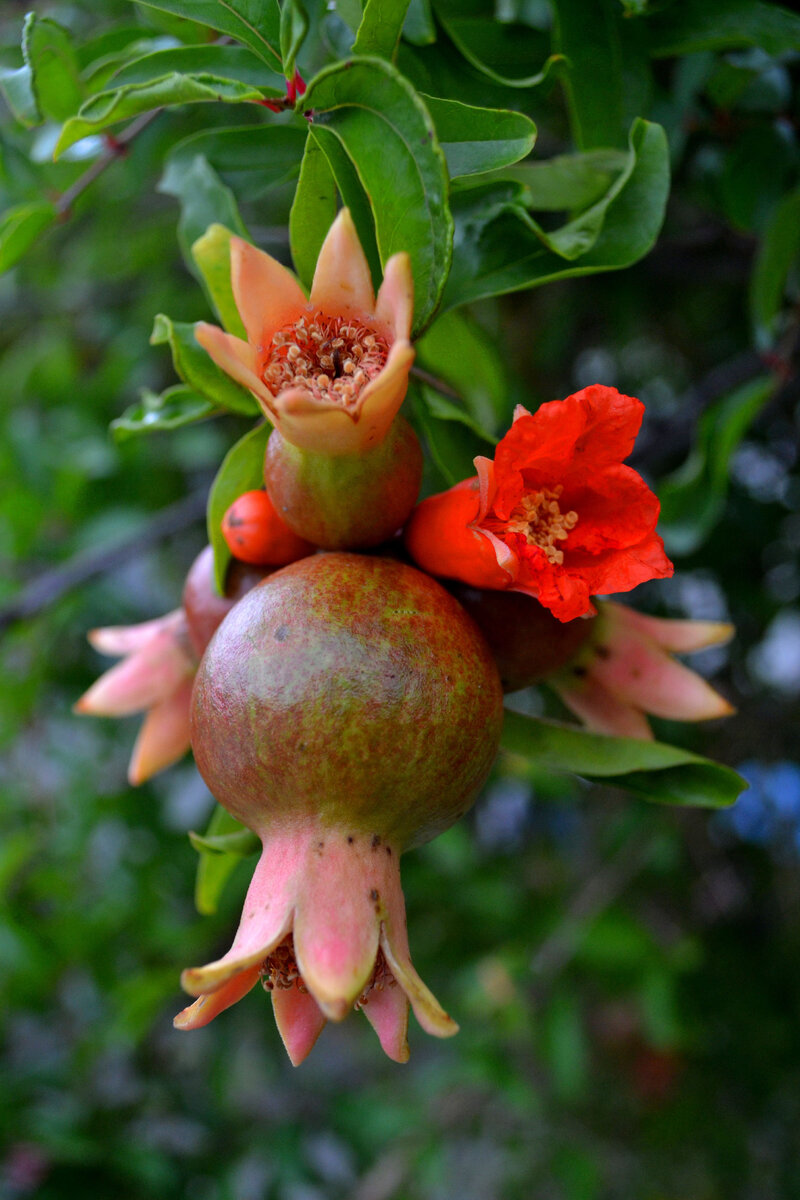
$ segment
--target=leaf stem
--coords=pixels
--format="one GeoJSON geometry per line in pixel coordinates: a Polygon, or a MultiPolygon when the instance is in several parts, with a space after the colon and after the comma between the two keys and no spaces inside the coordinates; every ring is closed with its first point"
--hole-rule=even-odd
{"type": "Polygon", "coordinates": [[[122,133],[107,141],[107,148],[91,165],[58,199],[55,203],[56,212],[62,220],[69,218],[75,201],[111,164],[125,154],[130,144],[159,114],[162,110],[158,108],[143,114],[126,127],[122,133]]]}

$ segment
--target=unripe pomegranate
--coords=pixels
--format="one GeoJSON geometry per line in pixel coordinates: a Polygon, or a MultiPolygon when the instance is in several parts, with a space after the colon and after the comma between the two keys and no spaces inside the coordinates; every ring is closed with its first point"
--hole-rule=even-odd
{"type": "Polygon", "coordinates": [[[272,572],[273,568],[248,564],[234,559],[230,562],[225,579],[225,596],[220,595],[216,587],[214,568],[214,549],[209,545],[195,559],[187,575],[184,587],[182,603],[186,619],[188,636],[194,653],[200,659],[214,633],[233,606],[258,583],[272,572]]]}
{"type": "Polygon", "coordinates": [[[423,457],[418,438],[409,424],[401,417],[396,417],[380,445],[352,454],[333,455],[301,449],[286,440],[277,429],[273,430],[267,445],[264,468],[267,491],[281,517],[296,534],[325,550],[362,549],[378,546],[393,536],[406,522],[416,502],[422,477],[423,457]]]}
{"type": "Polygon", "coordinates": [[[490,647],[499,671],[504,691],[511,692],[538,682],[568,664],[593,634],[596,618],[577,618],[565,623],[555,617],[534,598],[520,592],[478,589],[453,581],[447,585],[482,631],[490,647]]]}
{"type": "Polygon", "coordinates": [[[313,552],[314,547],[291,530],[277,512],[267,493],[262,490],[252,490],[239,496],[225,513],[221,525],[222,533],[228,547],[235,559],[250,564],[261,565],[284,566],[313,552]]]}
{"type": "Polygon", "coordinates": [[[433,838],[460,817],[472,803],[494,760],[502,726],[502,691],[486,642],[462,608],[436,581],[395,560],[336,553],[307,558],[272,575],[237,604],[213,638],[199,669],[193,699],[193,748],[200,772],[221,803],[260,836],[264,846],[232,949],[218,962],[183,973],[184,988],[201,998],[176,1020],[180,1028],[197,1028],[237,1000],[261,977],[272,991],[276,1017],[291,1059],[298,1063],[308,1053],[326,1018],[342,1019],[353,1005],[363,1006],[389,1056],[403,1062],[407,1056],[406,1027],[409,1000],[423,1029],[443,1037],[457,1028],[418,977],[409,958],[398,858],[404,850],[433,838]]]}

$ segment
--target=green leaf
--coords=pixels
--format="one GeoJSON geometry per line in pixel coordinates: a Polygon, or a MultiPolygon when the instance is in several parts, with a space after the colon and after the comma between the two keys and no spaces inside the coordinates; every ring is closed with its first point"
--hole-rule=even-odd
{"type": "Polygon", "coordinates": [[[309,131],[289,220],[289,233],[291,252],[296,272],[306,289],[310,289],[319,253],[325,237],[336,215],[336,189],[335,180],[329,162],[319,144],[309,131]]]}
{"type": "Polygon", "coordinates": [[[208,75],[233,82],[237,81],[259,90],[259,95],[283,97],[286,92],[282,75],[265,67],[263,61],[246,47],[231,45],[177,46],[154,51],[128,61],[113,74],[110,82],[114,89],[131,84],[145,84],[172,75],[192,77],[208,75]]]}
{"type": "Polygon", "coordinates": [[[611,149],[599,149],[573,155],[562,155],[540,162],[525,163],[505,172],[505,176],[525,184],[529,195],[529,207],[534,211],[564,211],[573,212],[586,209],[602,199],[619,176],[628,169],[630,155],[624,151],[611,149]]]}
{"type": "Polygon", "coordinates": [[[337,16],[341,19],[351,32],[355,36],[362,19],[363,13],[363,8],[361,0],[335,0],[335,8],[337,16]]]}
{"type": "Polygon", "coordinates": [[[32,73],[30,67],[24,65],[17,69],[0,68],[0,88],[13,115],[20,123],[28,127],[40,124],[44,118],[38,107],[32,84],[32,73]]]}
{"type": "Polygon", "coordinates": [[[32,12],[27,15],[24,23],[22,45],[25,62],[30,71],[30,84],[39,112],[44,116],[59,121],[65,120],[78,110],[83,99],[84,92],[76,56],[69,31],[55,21],[32,12]]]}
{"type": "Polygon", "coordinates": [[[509,424],[511,416],[508,401],[509,384],[506,369],[495,340],[475,321],[462,312],[450,311],[439,316],[417,344],[417,363],[454,389],[479,427],[488,434],[494,434],[499,427],[509,424]]]}
{"type": "Polygon", "coordinates": [[[158,185],[158,190],[177,198],[182,206],[178,227],[178,237],[184,256],[192,269],[194,264],[191,254],[191,246],[214,224],[223,225],[239,236],[247,238],[248,234],[240,216],[233,192],[224,184],[205,158],[198,153],[188,166],[169,163],[158,185]]]}
{"type": "Polygon", "coordinates": [[[239,337],[246,338],[246,332],[234,300],[231,282],[230,241],[233,235],[225,226],[214,223],[191,245],[191,255],[202,277],[204,285],[225,329],[239,337]]]}
{"type": "Polygon", "coordinates": [[[213,854],[232,854],[238,857],[246,857],[258,852],[261,844],[256,835],[244,827],[243,829],[223,834],[201,836],[191,830],[188,835],[193,848],[200,852],[206,851],[213,854]]]}
{"type": "Polygon", "coordinates": [[[206,25],[247,45],[273,70],[280,71],[282,64],[280,52],[280,12],[277,0],[135,0],[139,3],[206,25]]]}
{"type": "Polygon", "coordinates": [[[260,411],[258,404],[249,392],[238,384],[219,368],[196,341],[194,336],[195,324],[174,322],[165,314],[156,314],[150,341],[152,345],[169,345],[176,372],[185,383],[212,402],[217,407],[248,416],[258,415],[260,411]]]}
{"type": "Polygon", "coordinates": [[[683,0],[678,4],[668,5],[663,12],[656,13],[646,22],[650,52],[655,56],[683,55],[705,50],[719,50],[750,46],[756,46],[773,55],[800,51],[800,16],[777,4],[755,2],[751,0],[683,0]]]}
{"type": "Polygon", "coordinates": [[[338,139],[354,164],[369,200],[382,264],[397,251],[407,251],[411,257],[415,294],[414,332],[418,334],[427,326],[439,302],[452,255],[452,221],[447,202],[448,181],[444,156],[437,142],[431,118],[412,86],[385,60],[353,58],[323,70],[313,79],[303,100],[304,111],[313,113],[313,128],[323,128],[338,139]]]}
{"type": "Polygon", "coordinates": [[[67,148],[88,135],[98,132],[114,124],[160,107],[196,102],[216,102],[235,103],[261,100],[262,93],[250,85],[208,74],[186,75],[173,73],[145,83],[127,85],[92,96],[81,108],[77,115],[65,123],[54,152],[56,158],[67,148]]]}
{"type": "Polygon", "coordinates": [[[456,101],[440,99],[423,95],[423,99],[433,119],[439,141],[446,158],[450,176],[454,177],[490,171],[516,163],[532,150],[536,137],[536,125],[523,114],[510,111],[469,106],[456,101]]]}
{"type": "Polygon", "coordinates": [[[432,45],[436,40],[436,29],[431,8],[430,0],[410,0],[402,32],[403,38],[414,45],[421,46],[432,45]]]}
{"type": "Polygon", "coordinates": [[[122,415],[111,422],[110,428],[116,440],[120,442],[136,435],[175,429],[217,415],[220,411],[219,406],[184,384],[169,387],[161,395],[143,388],[139,402],[129,407],[122,415]]]}
{"type": "Polygon", "coordinates": [[[195,886],[195,905],[198,912],[204,915],[210,915],[216,912],[224,886],[237,865],[247,851],[243,851],[245,840],[256,837],[218,804],[213,813],[204,837],[189,833],[190,841],[200,855],[197,870],[195,886]],[[235,841],[224,849],[219,846],[229,837],[235,841]]]}
{"type": "Polygon", "coordinates": [[[605,736],[554,722],[537,719],[506,709],[502,745],[507,751],[535,763],[537,767],[566,772],[621,788],[647,800],[678,806],[722,807],[731,804],[747,786],[747,782],[731,769],[677,747],[657,742],[605,736]]]}
{"type": "Polygon", "coordinates": [[[450,39],[471,66],[496,84],[513,88],[530,88],[542,84],[561,56],[547,57],[549,46],[549,36],[521,22],[504,22],[482,15],[483,6],[458,0],[434,0],[433,6],[438,19],[450,39]],[[534,62],[544,62],[543,68],[531,75],[530,68],[534,62]]]}
{"type": "Polygon", "coordinates": [[[280,47],[284,74],[287,79],[293,79],[295,71],[295,61],[309,28],[308,16],[300,0],[283,0],[280,19],[280,47]]]}
{"type": "Polygon", "coordinates": [[[777,331],[778,317],[782,308],[787,280],[800,255],[800,189],[786,195],[777,207],[768,225],[757,254],[751,279],[750,310],[756,343],[760,350],[767,351],[772,347],[777,331]]]}
{"type": "Polygon", "coordinates": [[[219,593],[223,593],[225,578],[231,555],[221,531],[221,523],[226,511],[237,497],[245,492],[263,487],[264,478],[264,455],[271,427],[263,422],[249,432],[235,444],[224,458],[210,490],[207,511],[208,537],[214,551],[216,585],[219,593]]]}
{"type": "Polygon", "coordinates": [[[5,272],[15,265],[34,243],[42,232],[55,222],[57,215],[56,207],[46,200],[31,202],[13,207],[0,216],[0,273],[5,272]]]}
{"type": "Polygon", "coordinates": [[[535,286],[558,279],[626,267],[639,260],[654,244],[662,223],[669,189],[668,145],[661,126],[637,120],[631,130],[628,167],[612,184],[605,198],[554,232],[546,232],[527,211],[532,199],[521,184],[500,181],[456,189],[450,199],[456,223],[454,263],[442,302],[445,309],[478,299],[535,286]]]}
{"type": "Polygon", "coordinates": [[[624,145],[627,130],[633,117],[649,108],[649,77],[646,52],[638,44],[643,35],[638,22],[624,21],[617,0],[595,0],[588,5],[582,0],[555,0],[556,27],[553,45],[567,57],[569,66],[562,76],[568,103],[574,140],[579,149],[624,145]]]}
{"type": "Polygon", "coordinates": [[[451,401],[441,396],[431,388],[414,380],[409,390],[413,422],[425,440],[432,459],[447,487],[451,486],[475,474],[473,462],[476,455],[485,454],[492,449],[492,440],[471,421],[468,414],[451,401]]]}
{"type": "Polygon", "coordinates": [[[728,469],[731,457],[750,425],[774,391],[775,382],[772,376],[764,375],[743,385],[707,410],[701,420],[696,444],[686,462],[675,472],[663,480],[659,489],[661,508],[659,527],[669,553],[678,556],[693,553],[705,542],[723,513],[728,489],[728,469]]]}
{"type": "Polygon", "coordinates": [[[344,203],[349,209],[358,233],[371,273],[373,284],[377,287],[382,275],[381,261],[375,234],[375,224],[369,198],[355,167],[337,136],[323,126],[311,126],[309,131],[324,154],[335,179],[336,187],[344,203]]]}
{"type": "Polygon", "coordinates": [[[368,56],[372,55],[390,60],[393,59],[409,6],[409,0],[367,0],[353,47],[353,53],[368,56]]]}
{"type": "Polygon", "coordinates": [[[198,155],[202,156],[240,201],[259,199],[271,188],[287,183],[298,174],[306,141],[306,130],[295,126],[272,124],[215,128],[202,130],[176,143],[167,155],[162,186],[166,183],[169,191],[180,188],[182,175],[189,170],[198,155]]]}

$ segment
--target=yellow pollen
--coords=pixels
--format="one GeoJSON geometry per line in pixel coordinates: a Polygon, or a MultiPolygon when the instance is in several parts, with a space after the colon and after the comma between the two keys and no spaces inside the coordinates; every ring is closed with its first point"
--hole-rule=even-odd
{"type": "Polygon", "coordinates": [[[263,381],[275,395],[294,386],[302,387],[313,395],[347,409],[355,407],[361,391],[384,368],[390,348],[386,338],[354,318],[330,317],[318,311],[304,316],[275,332],[263,352],[261,374],[263,381]]]}
{"type": "Polygon", "coordinates": [[[551,565],[563,565],[564,553],[555,543],[566,540],[570,532],[578,524],[578,514],[572,510],[562,514],[559,502],[563,489],[562,484],[552,488],[526,493],[512,511],[510,519],[504,523],[504,530],[522,534],[529,545],[534,545],[542,549],[551,565]]]}

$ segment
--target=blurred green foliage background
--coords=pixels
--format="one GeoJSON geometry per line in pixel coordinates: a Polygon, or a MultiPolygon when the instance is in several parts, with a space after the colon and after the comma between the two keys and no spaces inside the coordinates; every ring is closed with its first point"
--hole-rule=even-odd
{"type": "MultiPolygon", "coordinates": [[[[147,389],[159,393],[176,381],[166,348],[147,344],[156,311],[185,322],[208,317],[207,301],[180,257],[176,198],[157,189],[166,154],[182,136],[232,121],[225,105],[188,105],[164,111],[0,280],[0,788],[0,981],[3,1063],[0,1093],[0,1198],[85,1196],[179,1200],[631,1200],[765,1200],[800,1196],[800,725],[800,477],[799,472],[800,20],[772,3],[656,3],[610,0],[602,5],[617,59],[593,43],[579,3],[413,4],[396,65],[419,87],[533,115],[540,132],[531,163],[603,144],[605,100],[666,127],[674,177],[665,222],[655,250],[633,266],[474,303],[466,311],[503,404],[492,416],[501,432],[517,400],[531,406],[598,381],[643,399],[648,413],[633,463],[660,492],[675,579],[638,589],[636,605],[660,614],[734,620],[737,641],[694,660],[738,706],[738,716],[718,728],[661,728],[662,735],[743,770],[752,789],[725,814],[659,809],[534,767],[521,778],[502,760],[471,818],[404,861],[410,937],[417,968],[462,1027],[457,1040],[437,1044],[412,1028],[410,1065],[390,1064],[360,1017],[326,1030],[308,1062],[295,1072],[284,1055],[265,996],[256,991],[207,1029],[188,1035],[172,1031],[180,969],[226,947],[249,875],[238,867],[213,918],[198,918],[192,901],[196,858],[185,833],[205,827],[213,802],[188,761],[132,792],[124,774],[137,723],[78,720],[70,706],[105,665],[84,643],[88,628],[145,620],[177,605],[186,569],[205,542],[202,502],[223,454],[249,423],[233,415],[146,437],[113,440],[107,427],[147,389]],[[507,74],[535,74],[559,45],[575,66],[535,87],[509,87],[507,74]],[[542,50],[538,61],[512,59],[520,25],[542,50]],[[598,111],[599,133],[579,120],[598,111]]],[[[51,163],[61,113],[29,130],[0,108],[0,210],[64,194],[97,155],[96,144],[51,163]]],[[[197,40],[197,28],[127,0],[43,0],[36,10],[70,28],[79,46],[116,27],[169,46],[197,40]]],[[[287,221],[295,184],[292,176],[269,189],[239,187],[236,197],[254,240],[289,261],[287,221]]],[[[314,34],[298,61],[306,74],[341,52],[346,5],[309,6],[314,34]]],[[[0,15],[0,66],[17,71],[24,5],[6,0],[0,15]]],[[[431,486],[449,459],[475,449],[448,441],[432,470],[431,486]]],[[[236,124],[264,124],[263,107],[239,105],[236,124]]]]}

